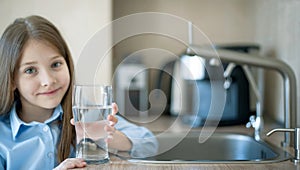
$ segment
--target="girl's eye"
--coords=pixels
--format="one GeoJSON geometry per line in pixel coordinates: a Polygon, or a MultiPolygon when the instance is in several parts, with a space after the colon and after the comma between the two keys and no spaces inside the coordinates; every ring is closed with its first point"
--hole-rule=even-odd
{"type": "Polygon", "coordinates": [[[25,71],[26,74],[32,74],[37,72],[38,71],[34,68],[27,68],[25,71]]]}
{"type": "Polygon", "coordinates": [[[56,68],[62,65],[62,62],[56,62],[52,64],[52,68],[56,68]]]}

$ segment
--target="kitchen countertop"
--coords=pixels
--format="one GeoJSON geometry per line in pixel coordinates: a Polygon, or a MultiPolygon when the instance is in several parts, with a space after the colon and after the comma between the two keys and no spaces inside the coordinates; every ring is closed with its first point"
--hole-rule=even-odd
{"type": "MultiPolygon", "coordinates": [[[[251,163],[247,164],[233,163],[213,163],[209,164],[207,163],[185,164],[157,164],[135,163],[130,162],[114,155],[110,155],[111,163],[100,165],[89,165],[85,169],[123,169],[138,170],[142,169],[146,170],[157,169],[170,169],[174,170],[191,169],[199,169],[208,170],[213,169],[232,170],[236,169],[251,170],[257,169],[260,170],[265,169],[291,170],[295,169],[300,170],[300,164],[295,165],[294,163],[289,160],[287,161],[272,163],[261,163],[255,164],[251,163]]],[[[177,117],[165,116],[152,116],[152,117],[136,119],[136,118],[128,119],[137,124],[143,125],[148,128],[154,133],[160,133],[165,131],[174,132],[180,132],[188,130],[200,132],[201,128],[191,128],[180,121],[177,117]]],[[[265,121],[264,131],[262,136],[264,140],[276,146],[280,146],[280,144],[283,138],[283,133],[276,133],[268,137],[264,137],[266,133],[270,130],[281,126],[271,121],[265,121]]],[[[229,132],[242,134],[253,135],[253,128],[248,129],[243,125],[235,125],[233,126],[227,126],[219,127],[215,130],[218,132],[229,132]]],[[[284,149],[290,153],[293,153],[293,149],[289,147],[284,149]]]]}

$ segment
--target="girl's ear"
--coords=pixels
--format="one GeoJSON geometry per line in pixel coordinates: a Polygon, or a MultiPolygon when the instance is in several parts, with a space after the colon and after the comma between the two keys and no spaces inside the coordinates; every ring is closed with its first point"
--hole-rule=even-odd
{"type": "Polygon", "coordinates": [[[13,82],[12,87],[12,92],[13,90],[14,97],[19,96],[19,93],[17,88],[16,83],[13,82]]]}

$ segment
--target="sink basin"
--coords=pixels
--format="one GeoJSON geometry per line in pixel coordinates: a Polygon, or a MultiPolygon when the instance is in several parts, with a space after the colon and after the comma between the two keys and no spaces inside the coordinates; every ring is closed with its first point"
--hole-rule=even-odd
{"type": "Polygon", "coordinates": [[[260,163],[277,162],[287,160],[291,158],[291,155],[279,148],[273,146],[263,141],[257,141],[253,138],[249,136],[240,134],[224,133],[215,133],[211,136],[203,143],[199,143],[199,133],[191,132],[185,136],[177,133],[165,133],[162,135],[158,135],[159,147],[159,153],[155,156],[149,157],[141,159],[131,159],[130,162],[151,163],[260,163]]]}

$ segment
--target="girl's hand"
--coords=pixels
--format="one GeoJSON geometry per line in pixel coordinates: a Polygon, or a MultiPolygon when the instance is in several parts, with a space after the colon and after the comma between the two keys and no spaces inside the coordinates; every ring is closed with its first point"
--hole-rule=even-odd
{"type": "MultiPolygon", "coordinates": [[[[114,126],[118,121],[118,120],[115,116],[118,112],[118,107],[116,103],[113,103],[112,106],[112,114],[110,115],[108,115],[107,119],[109,122],[110,126],[114,126]]],[[[71,124],[74,125],[75,125],[74,119],[73,117],[70,121],[71,124]]]]}
{"type": "MultiPolygon", "coordinates": [[[[116,103],[113,103],[112,106],[112,114],[107,116],[108,123],[109,124],[104,126],[104,130],[105,130],[108,136],[107,137],[106,141],[109,142],[113,139],[113,136],[116,130],[114,126],[118,121],[118,120],[115,116],[118,112],[118,108],[116,103]]],[[[84,130],[82,129],[84,128],[79,126],[80,124],[76,127],[77,138],[79,136],[83,136],[84,130]]],[[[91,133],[89,134],[90,138],[95,139],[100,135],[100,137],[104,135],[98,132],[94,134],[91,133]]],[[[85,128],[100,129],[101,129],[101,125],[95,124],[96,125],[92,126],[85,125],[85,128]]],[[[75,123],[73,117],[70,121],[73,126],[75,123]]],[[[103,129],[103,126],[102,127],[103,129]]]]}
{"type": "Polygon", "coordinates": [[[118,122],[118,120],[115,116],[118,112],[118,108],[116,103],[113,103],[112,105],[113,109],[112,114],[107,117],[108,122],[109,120],[109,125],[106,125],[104,128],[108,135],[106,142],[108,142],[109,148],[114,149],[117,151],[128,151],[132,148],[132,144],[131,142],[126,135],[119,131],[115,129],[114,125],[118,122]]]}
{"type": "Polygon", "coordinates": [[[107,116],[107,120],[109,121],[109,125],[106,125],[104,128],[108,135],[107,140],[107,142],[110,142],[113,138],[113,136],[116,130],[114,126],[118,121],[118,120],[115,116],[118,112],[118,107],[116,103],[113,103],[112,105],[113,109],[112,114],[107,116]]]}
{"type": "Polygon", "coordinates": [[[77,158],[70,158],[66,159],[62,162],[55,168],[52,170],[65,170],[73,168],[81,168],[86,166],[87,164],[83,159],[77,158]]]}
{"type": "Polygon", "coordinates": [[[111,126],[114,126],[118,121],[118,120],[115,116],[118,112],[118,107],[116,103],[112,103],[112,114],[107,116],[107,120],[109,121],[111,126]]]}

